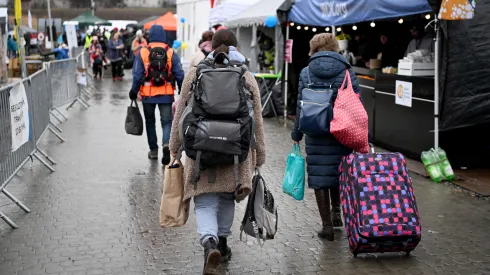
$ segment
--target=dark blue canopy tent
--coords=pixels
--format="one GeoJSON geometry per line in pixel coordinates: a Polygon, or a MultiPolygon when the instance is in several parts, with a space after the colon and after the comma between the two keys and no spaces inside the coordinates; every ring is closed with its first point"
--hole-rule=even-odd
{"type": "Polygon", "coordinates": [[[288,17],[288,21],[304,25],[326,26],[351,24],[361,22],[389,18],[400,17],[428,12],[432,12],[432,9],[426,0],[335,0],[331,1],[319,0],[296,0],[289,10],[288,17]]]}

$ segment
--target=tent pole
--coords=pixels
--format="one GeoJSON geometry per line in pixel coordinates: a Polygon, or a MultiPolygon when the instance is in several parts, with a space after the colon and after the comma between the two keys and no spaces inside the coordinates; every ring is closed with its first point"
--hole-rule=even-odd
{"type": "MultiPolygon", "coordinates": [[[[284,95],[285,93],[284,102],[284,127],[287,127],[287,122],[288,102],[288,78],[289,64],[287,60],[285,58],[285,62],[284,81],[285,81],[284,86],[284,95]]],[[[289,39],[290,33],[290,26],[288,22],[287,21],[286,30],[286,41],[290,40],[289,39]]],[[[292,52],[289,54],[292,55],[292,52]]]]}
{"type": "Polygon", "coordinates": [[[435,45],[435,66],[434,89],[434,148],[438,148],[439,146],[439,91],[439,80],[440,68],[439,64],[440,60],[440,42],[439,44],[440,36],[440,30],[439,21],[436,14],[435,19],[435,30],[436,34],[435,45]]]}
{"type": "Polygon", "coordinates": [[[51,9],[50,5],[50,1],[48,0],[47,3],[48,14],[48,18],[49,24],[48,22],[49,30],[49,35],[50,39],[47,39],[51,41],[51,49],[54,50],[55,48],[54,41],[55,39],[53,35],[52,24],[51,9]]]}

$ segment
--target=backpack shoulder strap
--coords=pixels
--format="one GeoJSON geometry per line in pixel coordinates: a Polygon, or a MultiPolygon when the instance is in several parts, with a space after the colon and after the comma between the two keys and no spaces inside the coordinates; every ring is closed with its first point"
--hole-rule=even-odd
{"type": "Polygon", "coordinates": [[[173,48],[169,48],[167,45],[166,48],[163,48],[166,50],[167,58],[167,63],[168,71],[171,72],[172,68],[172,63],[174,52],[173,48]]]}

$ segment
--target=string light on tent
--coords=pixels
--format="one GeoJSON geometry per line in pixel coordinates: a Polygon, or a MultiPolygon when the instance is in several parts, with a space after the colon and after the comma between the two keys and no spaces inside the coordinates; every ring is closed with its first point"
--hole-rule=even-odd
{"type": "Polygon", "coordinates": [[[398,21],[399,24],[403,24],[404,21],[401,17],[398,21]]]}
{"type": "Polygon", "coordinates": [[[305,30],[307,31],[309,28],[308,26],[305,26],[304,29],[305,30]]]}
{"type": "Polygon", "coordinates": [[[329,26],[328,28],[327,26],[325,29],[326,32],[329,32],[330,30],[329,26]]]}
{"type": "Polygon", "coordinates": [[[300,30],[301,28],[301,26],[297,26],[297,30],[300,30]]]}
{"type": "Polygon", "coordinates": [[[342,30],[339,26],[336,30],[337,32],[341,32],[342,30]]]}
{"type": "Polygon", "coordinates": [[[357,26],[355,25],[354,24],[352,28],[355,32],[357,30],[357,26]]]}
{"type": "Polygon", "coordinates": [[[428,14],[424,17],[428,20],[432,19],[431,18],[431,14],[428,14]]]}
{"type": "Polygon", "coordinates": [[[374,28],[376,25],[374,21],[370,23],[370,26],[374,28]]]}
{"type": "Polygon", "coordinates": [[[290,25],[292,27],[295,25],[294,22],[291,22],[290,25]]]}
{"type": "Polygon", "coordinates": [[[316,28],[312,28],[312,31],[315,32],[318,30],[316,28]]]}

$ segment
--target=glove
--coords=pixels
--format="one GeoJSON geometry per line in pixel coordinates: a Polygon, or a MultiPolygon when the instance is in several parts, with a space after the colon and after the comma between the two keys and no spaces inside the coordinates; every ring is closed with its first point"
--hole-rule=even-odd
{"type": "Polygon", "coordinates": [[[132,100],[136,100],[137,99],[137,95],[139,94],[135,93],[131,90],[129,93],[129,98],[132,100]]]}

